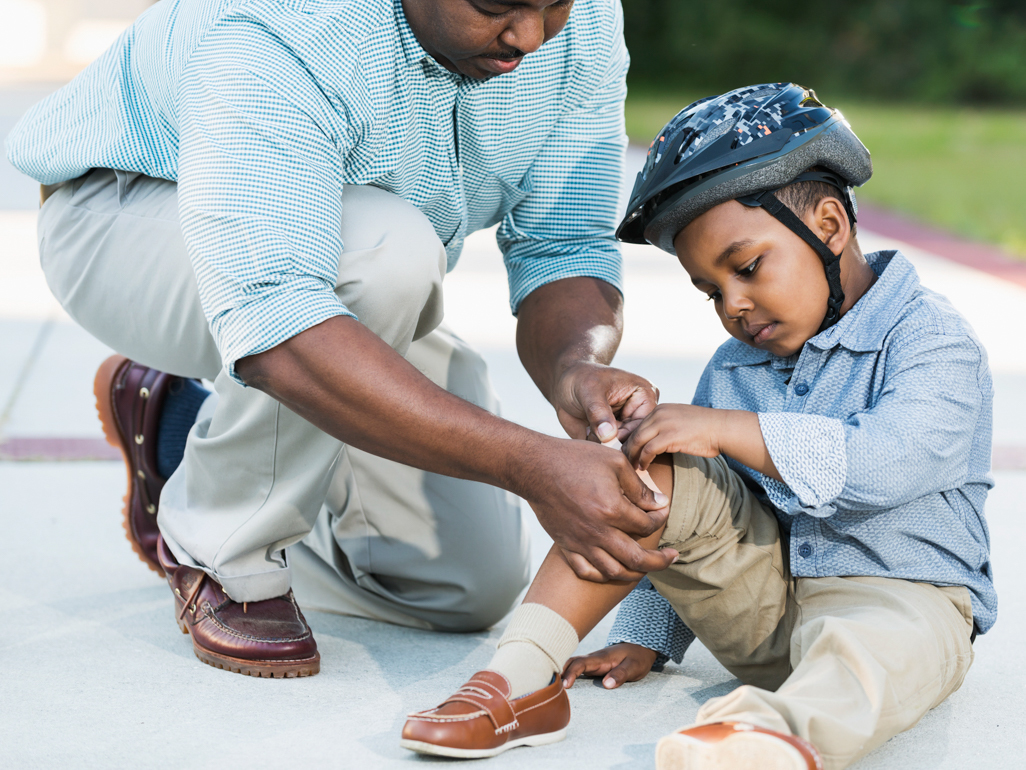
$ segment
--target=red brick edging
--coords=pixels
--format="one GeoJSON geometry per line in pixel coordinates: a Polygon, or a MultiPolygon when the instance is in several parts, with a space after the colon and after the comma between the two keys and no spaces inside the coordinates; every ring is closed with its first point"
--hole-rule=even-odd
{"type": "Polygon", "coordinates": [[[997,247],[965,239],[942,230],[909,220],[890,211],[867,204],[859,204],[858,224],[873,233],[902,241],[919,249],[1011,282],[1026,288],[1026,260],[1018,261],[997,247]]]}

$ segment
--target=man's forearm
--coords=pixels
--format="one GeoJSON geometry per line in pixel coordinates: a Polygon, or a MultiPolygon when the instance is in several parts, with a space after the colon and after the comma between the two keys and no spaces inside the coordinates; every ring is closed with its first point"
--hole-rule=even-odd
{"type": "Polygon", "coordinates": [[[530,475],[529,458],[543,455],[543,444],[552,439],[502,419],[438,387],[357,320],[339,316],[319,324],[267,352],[240,360],[235,367],[246,384],[264,391],[324,431],[350,445],[385,458],[441,474],[481,481],[521,494],[522,478],[530,475]]]}
{"type": "Polygon", "coordinates": [[[518,313],[517,347],[523,365],[545,397],[552,403],[556,383],[565,369],[577,362],[609,364],[616,352],[622,335],[622,298],[618,290],[608,283],[599,279],[584,277],[575,277],[552,282],[536,289],[522,303],[518,313]]]}

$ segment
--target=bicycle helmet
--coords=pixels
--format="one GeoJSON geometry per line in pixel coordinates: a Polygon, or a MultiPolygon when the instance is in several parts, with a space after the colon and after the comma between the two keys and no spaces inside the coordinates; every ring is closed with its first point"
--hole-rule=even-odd
{"type": "Polygon", "coordinates": [[[692,103],[670,120],[651,144],[645,166],[638,175],[625,216],[615,233],[620,240],[631,243],[649,243],[674,254],[673,240],[679,232],[702,213],[727,200],[737,200],[747,206],[762,207],[810,245],[823,260],[830,291],[827,311],[821,330],[837,322],[844,297],[840,282],[839,259],[772,192],[801,180],[824,182],[838,188],[853,227],[857,219],[857,206],[852,188],[863,184],[872,176],[871,156],[839,111],[824,106],[812,90],[790,82],[749,86],[692,103]],[[826,171],[808,171],[816,166],[826,171]]]}

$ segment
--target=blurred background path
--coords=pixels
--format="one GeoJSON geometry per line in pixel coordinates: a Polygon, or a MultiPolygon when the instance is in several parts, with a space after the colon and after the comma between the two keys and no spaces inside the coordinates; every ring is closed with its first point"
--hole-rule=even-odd
{"type": "MultiPolygon", "coordinates": [[[[324,657],[321,675],[305,680],[267,681],[226,674],[200,664],[172,620],[172,599],[165,586],[141,565],[125,542],[119,521],[124,468],[103,439],[92,407],[91,381],[97,365],[110,351],[75,325],[52,300],[37,263],[35,227],[38,188],[0,158],[0,527],[7,545],[0,582],[0,767],[314,767],[373,768],[430,765],[398,748],[397,737],[406,712],[431,705],[488,660],[503,623],[486,634],[434,634],[319,613],[308,613],[324,657]]],[[[1008,107],[967,110],[951,103],[918,108],[879,107],[859,93],[844,110],[873,152],[878,175],[861,196],[860,239],[865,251],[899,247],[913,260],[924,284],[947,295],[973,324],[989,351],[995,378],[995,487],[988,505],[1001,614],[994,631],[976,640],[977,659],[962,689],[915,728],[865,758],[858,768],[1021,768],[1026,746],[1020,718],[1026,711],[1026,669],[1019,654],[1026,631],[1026,522],[1026,354],[1021,331],[1026,312],[1025,262],[1017,261],[1021,216],[983,198],[1019,200],[1026,161],[1026,118],[1008,107]],[[956,221],[966,208],[961,199],[997,215],[982,231],[967,230],[956,221]],[[1018,188],[1003,182],[1014,172],[1018,188]],[[926,198],[921,210],[906,204],[926,198]]],[[[737,685],[697,642],[682,664],[611,693],[584,681],[571,691],[574,718],[567,741],[547,749],[512,751],[488,763],[488,767],[649,768],[657,738],[689,721],[701,703],[737,685]]],[[[726,333],[672,258],[649,247],[626,247],[626,333],[616,363],[653,380],[666,401],[689,401],[702,367],[726,333]]],[[[6,135],[20,114],[103,49],[146,3],[0,0],[0,136],[6,135]]],[[[447,323],[485,354],[507,418],[558,436],[561,428],[517,361],[505,274],[490,231],[470,237],[459,267],[446,279],[447,323]]],[[[645,142],[701,83],[656,89],[649,79],[632,88],[627,124],[634,141],[645,142]]],[[[551,543],[526,507],[536,566],[551,543]]],[[[628,8],[628,37],[645,29],[641,1],[628,8]]],[[[610,617],[582,645],[582,651],[603,645],[610,617]]],[[[628,166],[639,168],[644,151],[633,147],[628,166]]]]}

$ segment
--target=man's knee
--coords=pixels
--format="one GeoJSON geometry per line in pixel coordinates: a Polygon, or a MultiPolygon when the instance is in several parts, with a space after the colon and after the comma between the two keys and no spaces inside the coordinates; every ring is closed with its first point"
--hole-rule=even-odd
{"type": "Polygon", "coordinates": [[[474,565],[473,571],[467,574],[468,579],[461,588],[457,611],[441,614],[432,620],[433,625],[440,630],[455,632],[471,632],[487,629],[503,618],[512,608],[516,599],[529,582],[530,565],[527,550],[511,548],[507,551],[489,552],[489,558],[474,565]]]}
{"type": "Polygon", "coordinates": [[[342,236],[344,247],[340,260],[337,294],[358,316],[362,322],[393,345],[412,332],[412,339],[419,339],[436,327],[442,318],[442,283],[446,268],[446,252],[431,223],[420,210],[394,194],[370,186],[345,186],[343,193],[343,215],[342,236]],[[391,335],[399,337],[395,342],[387,337],[391,335]]]}

